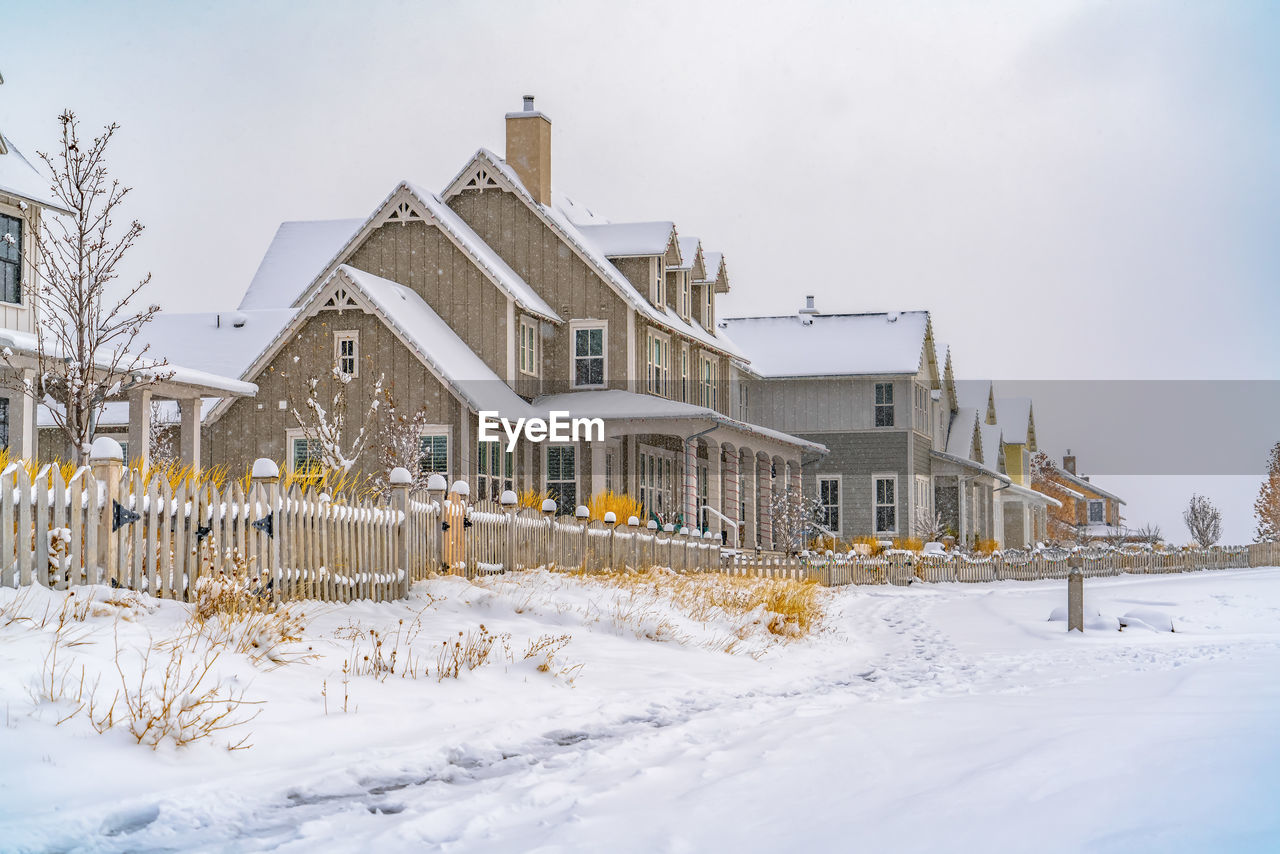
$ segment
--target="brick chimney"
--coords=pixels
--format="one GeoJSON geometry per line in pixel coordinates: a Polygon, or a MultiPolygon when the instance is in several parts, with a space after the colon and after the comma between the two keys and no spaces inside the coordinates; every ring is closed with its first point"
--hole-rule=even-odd
{"type": "Polygon", "coordinates": [[[534,108],[534,96],[526,95],[523,99],[523,111],[506,114],[506,161],[515,171],[528,191],[539,204],[551,205],[551,120],[534,108]]]}
{"type": "Polygon", "coordinates": [[[1070,474],[1076,475],[1076,457],[1072,455],[1069,448],[1063,458],[1063,469],[1070,474]]]}

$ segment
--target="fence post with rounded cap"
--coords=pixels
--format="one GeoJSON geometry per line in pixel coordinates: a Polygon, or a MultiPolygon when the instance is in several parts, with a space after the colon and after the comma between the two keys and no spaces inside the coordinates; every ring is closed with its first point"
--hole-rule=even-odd
{"type": "Polygon", "coordinates": [[[280,540],[284,527],[279,511],[279,467],[273,460],[259,457],[254,463],[251,472],[251,489],[247,501],[249,505],[248,520],[257,531],[260,579],[271,579],[267,583],[272,592],[272,601],[278,603],[282,597],[282,571],[280,557],[280,540]]]}
{"type": "Polygon", "coordinates": [[[428,500],[434,505],[437,517],[433,533],[433,543],[434,547],[429,554],[430,571],[435,572],[439,571],[444,562],[444,550],[445,496],[447,488],[447,481],[443,475],[436,473],[429,476],[427,483],[428,500]]]}
{"type": "Polygon", "coordinates": [[[516,540],[518,501],[518,495],[512,490],[504,490],[500,496],[499,502],[506,516],[506,539],[505,548],[504,571],[513,572],[517,569],[516,540]]]}
{"type": "Polygon", "coordinates": [[[113,580],[121,584],[119,538],[113,529],[114,509],[120,498],[120,486],[123,469],[123,451],[119,443],[108,437],[100,437],[92,443],[90,457],[92,476],[100,485],[98,492],[102,499],[97,521],[98,535],[97,555],[92,556],[97,564],[88,577],[88,583],[96,583],[100,580],[109,583],[113,580]]]}
{"type": "Polygon", "coordinates": [[[579,505],[575,510],[575,517],[581,527],[581,569],[585,572],[588,566],[588,541],[589,509],[584,505],[579,505]]]}
{"type": "Polygon", "coordinates": [[[469,493],[469,484],[460,478],[451,485],[449,499],[449,511],[450,527],[448,533],[449,546],[446,557],[452,574],[454,565],[460,562],[462,566],[462,575],[469,578],[473,575],[471,571],[466,548],[466,528],[470,525],[467,516],[467,508],[469,493]]]}
{"type": "Polygon", "coordinates": [[[638,571],[639,543],[639,536],[640,521],[637,516],[633,515],[628,518],[627,523],[632,545],[632,568],[638,571]]]}
{"type": "Polygon", "coordinates": [[[609,569],[615,569],[615,544],[617,521],[616,513],[609,511],[604,514],[603,521],[609,528],[609,542],[608,559],[609,569]]]}
{"type": "Polygon", "coordinates": [[[400,582],[400,595],[404,598],[408,598],[413,581],[410,564],[411,538],[409,495],[413,477],[405,467],[394,467],[389,474],[389,482],[391,490],[391,505],[398,518],[394,529],[397,533],[395,539],[395,560],[402,575],[400,582]]]}

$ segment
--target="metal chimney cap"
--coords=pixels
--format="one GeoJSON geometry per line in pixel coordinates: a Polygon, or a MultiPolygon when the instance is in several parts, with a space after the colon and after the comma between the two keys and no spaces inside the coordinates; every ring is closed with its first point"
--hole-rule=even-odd
{"type": "Polygon", "coordinates": [[[531,95],[523,95],[523,110],[527,112],[533,112],[535,109],[534,104],[535,96],[531,95]]]}

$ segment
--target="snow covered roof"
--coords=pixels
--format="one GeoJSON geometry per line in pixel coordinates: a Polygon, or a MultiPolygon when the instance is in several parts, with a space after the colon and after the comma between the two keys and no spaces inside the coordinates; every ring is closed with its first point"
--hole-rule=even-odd
{"type": "Polygon", "coordinates": [[[981,438],[984,464],[994,470],[998,470],[1000,455],[1002,447],[1002,428],[999,424],[993,425],[980,421],[979,428],[981,438]]]}
{"type": "Polygon", "coordinates": [[[997,421],[1003,429],[1005,442],[1012,444],[1026,444],[1028,439],[1032,408],[1032,400],[1026,396],[1019,398],[997,398],[995,402],[997,421]]]}
{"type": "Polygon", "coordinates": [[[704,277],[697,281],[704,282],[713,282],[717,279],[723,256],[722,252],[704,251],[703,255],[704,265],[704,277]]]}
{"type": "Polygon", "coordinates": [[[6,136],[0,135],[0,193],[10,196],[64,213],[70,213],[54,196],[50,187],[50,181],[29,162],[6,136]]]}
{"type": "Polygon", "coordinates": [[[978,421],[978,411],[968,407],[960,407],[953,416],[947,438],[945,452],[951,456],[967,459],[972,459],[973,440],[978,421]]]}
{"type": "MultiPolygon", "coordinates": [[[[96,423],[97,427],[127,427],[129,420],[129,403],[125,401],[109,401],[101,406],[96,423]]],[[[181,420],[181,413],[177,400],[158,400],[153,402],[154,410],[153,421],[165,425],[178,425],[181,420]]],[[[37,409],[37,426],[42,427],[51,427],[56,426],[53,415],[53,410],[61,408],[59,404],[50,399],[45,399],[37,409]]],[[[209,408],[207,398],[201,412],[207,413],[209,408]]]]}
{"type": "Polygon", "coordinates": [[[1075,486],[1116,501],[1120,504],[1127,503],[1122,499],[1113,493],[1101,488],[1091,481],[1079,476],[1071,474],[1059,468],[1055,467],[1053,471],[1053,477],[1075,486]]]}
{"type": "Polygon", "coordinates": [[[293,221],[281,223],[239,305],[241,311],[288,308],[361,227],[363,220],[355,219],[293,221]]]}
{"type": "Polygon", "coordinates": [[[926,310],[896,313],[789,315],[785,316],[728,318],[720,322],[750,361],[753,373],[765,378],[792,377],[895,374],[915,374],[920,368],[929,321],[926,310]]]}
{"type": "MultiPolygon", "coordinates": [[[[339,276],[366,297],[375,314],[405,342],[443,383],[448,386],[473,410],[498,410],[506,417],[519,417],[530,413],[529,405],[489,368],[484,362],[422,298],[410,288],[344,264],[339,266],[325,283],[339,276]]],[[[314,290],[310,301],[318,299],[328,288],[314,290]]]]}
{"type": "Polygon", "coordinates": [[[976,408],[981,416],[985,420],[992,393],[992,382],[988,380],[956,380],[956,395],[960,406],[976,408]]]}
{"type": "Polygon", "coordinates": [[[519,178],[506,162],[482,147],[450,183],[446,195],[460,191],[461,182],[478,160],[488,166],[554,231],[608,284],[643,317],[668,329],[733,357],[741,357],[741,353],[727,337],[718,331],[703,329],[699,324],[688,324],[666,306],[656,307],[640,294],[631,283],[561,210],[537,202],[523,185],[519,178]]]}
{"type": "Polygon", "coordinates": [[[701,255],[701,243],[697,237],[679,237],[677,241],[678,249],[681,259],[681,264],[674,269],[691,271],[693,281],[702,281],[705,276],[705,262],[701,255]]]}
{"type": "Polygon", "coordinates": [[[159,312],[144,328],[142,336],[150,346],[150,353],[163,358],[180,353],[184,361],[194,368],[228,377],[242,377],[252,362],[296,315],[297,309],[287,308],[222,312],[184,313],[159,312]]]}
{"type": "Polygon", "coordinates": [[[676,234],[674,223],[669,221],[641,222],[576,225],[582,235],[598,253],[606,257],[657,256],[665,255],[676,234]]]}
{"type": "MultiPolygon", "coordinates": [[[[139,358],[132,373],[146,379],[156,379],[159,383],[182,387],[183,392],[194,389],[204,392],[224,392],[233,396],[253,396],[259,391],[255,384],[199,368],[173,363],[163,364],[163,353],[149,351],[139,358]]],[[[0,347],[30,356],[38,353],[38,343],[35,334],[3,328],[0,332],[0,347]]],[[[103,371],[110,369],[109,353],[94,366],[103,371]]],[[[56,356],[57,352],[51,349],[46,351],[47,355],[56,356]]]]}
{"type": "Polygon", "coordinates": [[[543,416],[553,410],[569,412],[573,417],[596,417],[631,421],[644,420],[705,419],[742,432],[765,437],[820,453],[826,453],[826,446],[778,431],[737,420],[709,408],[646,394],[641,394],[620,390],[596,390],[545,395],[534,399],[533,406],[543,416]]]}

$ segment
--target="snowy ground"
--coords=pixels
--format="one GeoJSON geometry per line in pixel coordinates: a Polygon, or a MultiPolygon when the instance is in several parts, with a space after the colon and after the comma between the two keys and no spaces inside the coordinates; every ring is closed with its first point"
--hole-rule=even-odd
{"type": "MultiPolygon", "coordinates": [[[[1280,568],[1086,581],[1087,605],[1106,616],[1154,610],[1172,616],[1174,634],[1141,627],[1071,637],[1047,616],[1066,599],[1064,582],[847,589],[828,593],[826,627],[810,639],[784,644],[749,630],[731,655],[721,650],[740,626],[725,618],[701,624],[653,602],[638,603],[566,576],[539,574],[484,590],[454,578],[423,583],[410,603],[324,607],[293,650],[318,657],[273,668],[225,655],[217,671],[266,703],[251,725],[253,748],[230,753],[210,742],[150,751],[118,729],[97,735],[82,715],[56,726],[68,704],[32,703],[52,629],[0,619],[0,851],[636,851],[920,850],[1267,851],[1280,850],[1280,568]],[[403,618],[421,649],[468,628],[511,633],[512,657],[452,679],[352,676],[344,714],[341,663],[352,658],[351,627],[394,629],[403,618]],[[530,638],[571,634],[549,673],[520,658],[530,638]]],[[[172,635],[187,615],[183,605],[150,602],[150,614],[107,607],[76,626],[75,667],[111,675],[112,650],[172,635]]],[[[48,602],[0,590],[10,614],[43,609],[48,602]]]]}

